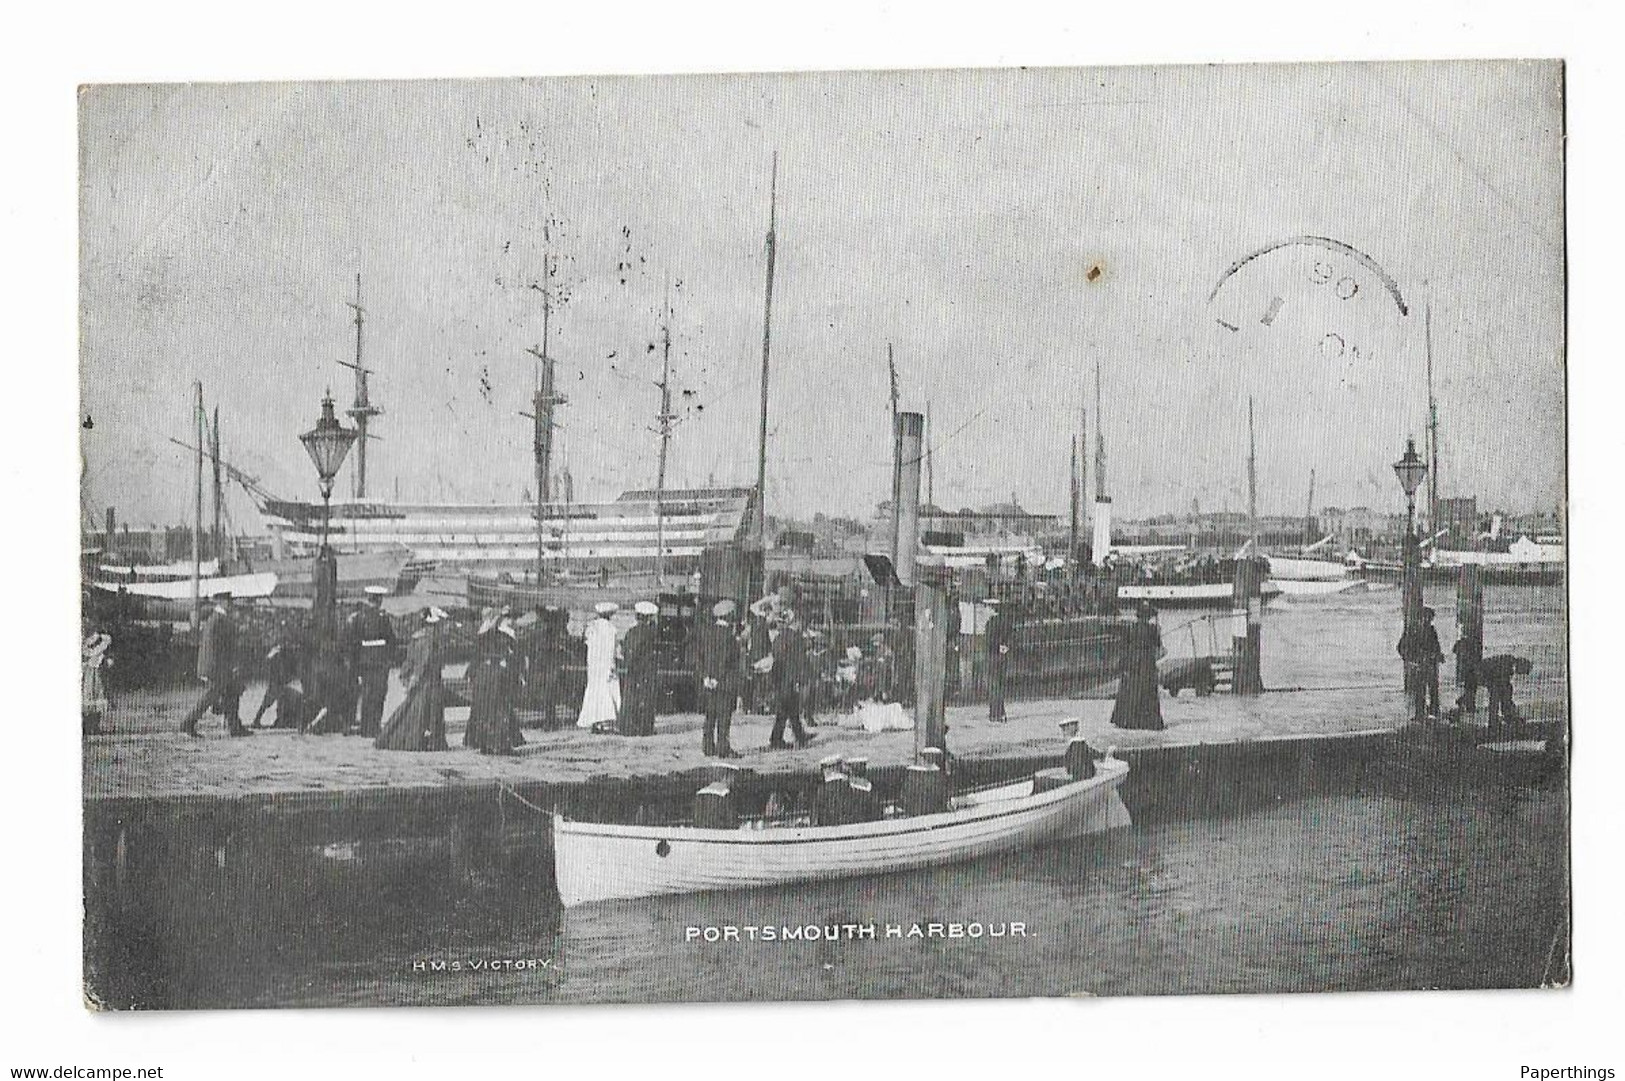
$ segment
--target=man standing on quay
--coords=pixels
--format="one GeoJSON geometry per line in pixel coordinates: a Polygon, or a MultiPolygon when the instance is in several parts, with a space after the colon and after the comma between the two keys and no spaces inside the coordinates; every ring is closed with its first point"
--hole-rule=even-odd
{"type": "Polygon", "coordinates": [[[700,682],[699,697],[706,716],[703,747],[704,753],[727,759],[740,757],[732,750],[730,743],[731,718],[737,702],[741,683],[741,652],[731,619],[736,607],[732,600],[722,600],[713,607],[713,622],[700,628],[696,635],[696,672],[700,682]]]}
{"type": "Polygon", "coordinates": [[[222,592],[214,595],[214,608],[202,630],[199,642],[197,672],[199,678],[207,684],[204,694],[183,721],[182,730],[187,736],[198,737],[197,724],[205,712],[213,711],[223,716],[230,736],[247,736],[253,734],[240,722],[239,702],[242,689],[236,667],[237,626],[232,616],[232,593],[222,592]]]}
{"type": "Polygon", "coordinates": [[[352,617],[350,626],[352,663],[359,681],[358,734],[375,740],[381,732],[384,707],[397,641],[392,622],[382,607],[383,598],[390,591],[384,586],[369,586],[365,589],[367,604],[352,617]]]}

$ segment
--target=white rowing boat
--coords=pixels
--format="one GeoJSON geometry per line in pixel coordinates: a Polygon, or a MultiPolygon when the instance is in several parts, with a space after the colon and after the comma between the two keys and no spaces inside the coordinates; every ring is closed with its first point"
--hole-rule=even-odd
{"type": "Polygon", "coordinates": [[[723,829],[584,823],[553,816],[557,889],[565,907],[616,899],[777,885],[801,881],[874,875],[953,863],[1129,825],[1129,814],[1116,790],[1128,773],[1128,764],[1110,756],[1098,762],[1095,776],[1037,793],[1032,779],[957,796],[947,812],[828,827],[804,826],[723,829]]]}

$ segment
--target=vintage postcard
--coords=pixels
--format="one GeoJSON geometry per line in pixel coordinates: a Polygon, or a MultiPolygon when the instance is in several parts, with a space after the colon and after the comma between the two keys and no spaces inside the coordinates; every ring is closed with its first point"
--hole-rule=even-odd
{"type": "Polygon", "coordinates": [[[251,84],[91,85],[80,92],[84,993],[96,1010],[1171,994],[1562,987],[1570,982],[1563,65],[1553,60],[251,84]]]}

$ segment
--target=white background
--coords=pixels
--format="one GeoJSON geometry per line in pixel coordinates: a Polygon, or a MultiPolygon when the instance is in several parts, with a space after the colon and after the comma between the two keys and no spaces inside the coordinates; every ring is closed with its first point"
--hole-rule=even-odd
{"type": "Polygon", "coordinates": [[[0,973],[0,1078],[17,1066],[164,1065],[166,1078],[620,1076],[626,1073],[903,1076],[948,1069],[958,1078],[990,1072],[1149,1076],[1518,1078],[1520,1066],[1610,1066],[1623,1071],[1619,886],[1625,772],[1616,679],[1622,545],[1620,363],[1617,333],[1620,169],[1619,39],[1605,4],[1363,2],[1139,4],[807,5],[558,5],[541,1],[523,4],[382,5],[365,11],[330,3],[33,5],[7,13],[0,50],[5,110],[3,347],[9,406],[3,426],[4,596],[16,606],[0,620],[4,677],[0,973]],[[92,1017],[79,1002],[79,739],[74,707],[76,615],[76,154],[74,85],[85,82],[492,76],[531,74],[1466,57],[1566,57],[1569,125],[1571,544],[1573,567],[1575,986],[1570,991],[1080,1001],[262,1012],[92,1017]]]}

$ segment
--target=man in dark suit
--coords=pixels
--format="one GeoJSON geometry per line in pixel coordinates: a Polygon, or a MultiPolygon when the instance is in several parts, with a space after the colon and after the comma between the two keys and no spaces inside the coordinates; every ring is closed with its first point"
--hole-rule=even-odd
{"type": "Polygon", "coordinates": [[[628,736],[646,736],[654,734],[658,694],[658,645],[657,620],[659,609],[655,602],[644,600],[635,605],[636,623],[628,629],[621,641],[622,663],[622,706],[620,718],[621,734],[628,736]]]}
{"type": "Polygon", "coordinates": [[[769,749],[789,749],[784,738],[787,723],[798,747],[805,747],[811,740],[801,723],[801,698],[806,677],[806,644],[792,611],[784,610],[777,617],[771,647],[772,666],[770,674],[775,714],[775,722],[770,736],[769,749]]]}
{"type": "Polygon", "coordinates": [[[987,675],[989,699],[989,718],[992,723],[1005,723],[1005,672],[1009,649],[1009,616],[1002,611],[997,599],[990,598],[982,603],[991,610],[984,627],[988,652],[987,665],[987,675]]]}
{"type": "Polygon", "coordinates": [[[1396,648],[1406,668],[1407,687],[1411,694],[1413,721],[1420,722],[1439,717],[1439,690],[1438,669],[1442,659],[1442,650],[1434,623],[1435,611],[1430,607],[1423,607],[1421,622],[1405,630],[1396,648]]]}
{"type": "Polygon", "coordinates": [[[197,675],[207,685],[203,695],[183,721],[182,732],[191,737],[198,737],[197,724],[205,713],[212,711],[224,717],[229,736],[247,736],[253,734],[240,722],[239,701],[242,689],[236,663],[237,627],[232,615],[232,596],[228,591],[214,595],[214,608],[202,629],[199,643],[197,675]]]}
{"type": "Polygon", "coordinates": [[[699,697],[706,716],[703,749],[705,754],[725,758],[740,757],[732,750],[729,739],[732,715],[737,703],[742,683],[740,646],[732,621],[736,606],[731,600],[722,600],[712,608],[713,621],[698,629],[696,635],[696,673],[699,684],[699,697]]]}
{"type": "Polygon", "coordinates": [[[384,586],[367,586],[366,590],[367,604],[351,617],[349,628],[352,669],[359,680],[358,726],[361,736],[376,739],[381,730],[384,705],[398,640],[391,621],[382,608],[383,597],[390,591],[384,586]]]}

